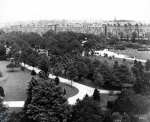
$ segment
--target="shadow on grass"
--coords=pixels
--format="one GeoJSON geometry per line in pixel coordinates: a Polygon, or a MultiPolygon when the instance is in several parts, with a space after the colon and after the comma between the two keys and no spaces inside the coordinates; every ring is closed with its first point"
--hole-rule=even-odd
{"type": "Polygon", "coordinates": [[[10,70],[7,70],[7,72],[15,73],[16,72],[20,72],[22,70],[12,70],[14,71],[10,70]]]}

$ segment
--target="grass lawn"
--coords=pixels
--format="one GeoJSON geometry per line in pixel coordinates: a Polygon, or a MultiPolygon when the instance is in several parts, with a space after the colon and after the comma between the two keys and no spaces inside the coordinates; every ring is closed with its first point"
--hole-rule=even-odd
{"type": "Polygon", "coordinates": [[[125,50],[117,50],[111,49],[110,51],[117,53],[123,54],[127,55],[131,57],[136,57],[134,58],[145,60],[150,59],[150,51],[137,51],[136,49],[128,48],[125,50]]]}
{"type": "MultiPolygon", "coordinates": [[[[21,71],[20,67],[14,69],[14,72],[11,72],[11,69],[7,68],[6,69],[6,65],[10,63],[9,61],[0,61],[0,69],[4,75],[3,78],[0,78],[0,87],[1,85],[4,89],[5,96],[4,101],[22,101],[26,100],[27,96],[26,91],[28,83],[31,80],[32,76],[30,75],[30,71],[26,70],[25,71],[21,71]]],[[[62,86],[62,89],[66,88],[66,96],[69,97],[76,95],[78,93],[78,89],[74,88],[74,87],[72,88],[68,85],[61,83],[60,86],[62,86]]],[[[17,109],[19,108],[15,108],[13,110],[17,109]]],[[[38,77],[37,75],[36,78],[38,77]]]]}

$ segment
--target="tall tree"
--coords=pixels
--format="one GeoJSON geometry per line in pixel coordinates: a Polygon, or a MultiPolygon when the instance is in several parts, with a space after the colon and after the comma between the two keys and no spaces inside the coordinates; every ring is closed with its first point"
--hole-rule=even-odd
{"type": "Polygon", "coordinates": [[[8,109],[3,103],[3,97],[0,96],[0,113],[1,117],[0,115],[0,121],[3,122],[8,122],[9,120],[9,113],[10,113],[8,109]]]}
{"type": "Polygon", "coordinates": [[[104,120],[102,112],[101,107],[98,102],[95,101],[87,95],[85,95],[85,97],[81,100],[78,99],[75,105],[73,105],[73,109],[71,122],[103,122],[103,118],[104,120]]]}
{"type": "Polygon", "coordinates": [[[49,70],[49,64],[48,59],[43,57],[44,58],[41,58],[38,64],[39,69],[42,69],[40,70],[44,71],[46,79],[48,76],[48,74],[47,74],[49,70]]]}
{"type": "Polygon", "coordinates": [[[53,122],[59,122],[64,121],[69,122],[69,121],[71,117],[71,110],[70,106],[69,106],[66,98],[63,93],[63,91],[60,86],[56,86],[54,82],[55,81],[46,81],[42,79],[38,79],[38,85],[33,87],[32,94],[32,100],[30,104],[28,104],[27,114],[30,119],[35,120],[38,122],[44,121],[53,122]]]}
{"type": "Polygon", "coordinates": [[[33,71],[34,69],[34,67],[38,66],[39,57],[38,53],[34,52],[32,52],[32,55],[31,53],[27,59],[27,62],[29,65],[33,67],[33,71]]]}
{"type": "Polygon", "coordinates": [[[100,102],[100,94],[98,90],[99,89],[95,89],[93,95],[93,100],[99,102],[100,102]]]}
{"type": "Polygon", "coordinates": [[[86,77],[89,71],[88,67],[87,66],[84,62],[80,61],[78,61],[77,63],[76,61],[75,68],[77,69],[79,76],[79,78],[86,77]]]}
{"type": "Polygon", "coordinates": [[[78,72],[76,68],[72,66],[68,69],[67,75],[71,81],[71,87],[72,85],[72,80],[76,80],[78,76],[78,72]]]}
{"type": "Polygon", "coordinates": [[[145,70],[148,71],[150,70],[150,60],[148,59],[145,64],[145,70]]]}

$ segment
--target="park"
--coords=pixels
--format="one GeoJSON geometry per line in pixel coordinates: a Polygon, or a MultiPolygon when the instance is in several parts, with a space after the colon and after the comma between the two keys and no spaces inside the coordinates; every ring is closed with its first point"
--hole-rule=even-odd
{"type": "Polygon", "coordinates": [[[12,33],[7,40],[7,34],[1,37],[2,43],[0,50],[0,59],[1,57],[0,66],[1,70],[0,85],[4,89],[3,104],[11,113],[11,119],[25,119],[33,121],[32,117],[38,121],[44,119],[50,120],[53,118],[47,118],[45,112],[49,114],[49,111],[56,112],[56,108],[61,111],[60,118],[55,116],[56,119],[60,119],[64,116],[63,120],[67,119],[72,121],[80,118],[75,118],[81,114],[82,117],[89,116],[89,111],[96,111],[98,118],[92,118],[96,120],[101,118],[104,122],[108,119],[111,120],[113,116],[120,116],[122,119],[129,116],[134,118],[133,113],[134,115],[141,114],[146,114],[150,110],[145,106],[149,106],[148,98],[149,92],[149,76],[150,64],[149,57],[145,57],[150,51],[140,51],[137,49],[127,48],[115,50],[117,47],[110,49],[110,46],[100,44],[101,38],[97,39],[93,34],[90,38],[83,46],[79,37],[80,36],[75,36],[73,32],[55,34],[51,31],[41,36],[33,33],[26,34],[22,33],[12,33]],[[45,115],[43,119],[38,113],[39,118],[36,118],[37,115],[35,111],[39,111],[45,115]],[[81,113],[79,108],[87,110],[86,114],[81,113]],[[15,41],[10,39],[12,35],[16,37],[15,41]],[[40,52],[40,51],[39,47],[43,48],[46,51],[40,52]],[[76,40],[70,40],[69,36],[76,38],[76,40]],[[65,40],[68,35],[68,41],[65,40]],[[128,107],[132,105],[133,109],[128,107]],[[16,117],[18,115],[24,118],[16,117]],[[85,105],[89,104],[90,108],[85,105]],[[92,49],[96,49],[94,53],[92,49]],[[144,104],[141,108],[140,104],[144,104]],[[85,55],[82,55],[84,50],[85,55]],[[62,112],[67,110],[67,113],[62,112]],[[109,112],[112,114],[107,115],[109,112]],[[9,47],[9,51],[7,51],[9,47]]]}

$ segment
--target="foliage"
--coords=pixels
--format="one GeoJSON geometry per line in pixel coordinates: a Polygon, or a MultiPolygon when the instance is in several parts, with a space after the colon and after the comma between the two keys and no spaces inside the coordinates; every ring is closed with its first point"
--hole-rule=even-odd
{"type": "Polygon", "coordinates": [[[30,104],[28,104],[27,114],[31,120],[32,119],[35,120],[39,122],[44,121],[56,122],[57,121],[64,121],[68,122],[71,117],[71,113],[70,115],[71,110],[69,104],[68,106],[67,100],[63,94],[63,92],[60,86],[56,86],[54,82],[52,81],[46,81],[42,79],[38,79],[38,85],[33,87],[32,92],[32,99],[30,104]],[[37,111],[39,112],[36,112],[37,111]]]}
{"type": "Polygon", "coordinates": [[[103,116],[101,111],[102,111],[100,106],[99,103],[90,98],[88,95],[84,95],[86,96],[81,100],[78,99],[75,105],[73,105],[72,109],[73,109],[71,122],[102,122],[103,120],[103,116]]]}
{"type": "Polygon", "coordinates": [[[0,115],[0,121],[3,122],[7,122],[9,119],[9,113],[10,113],[8,109],[3,103],[3,99],[0,95],[0,113],[1,117],[0,115]]]}
{"type": "Polygon", "coordinates": [[[93,76],[93,80],[95,85],[102,86],[103,86],[105,82],[102,76],[99,72],[95,70],[93,76]]]}
{"type": "Polygon", "coordinates": [[[1,85],[0,87],[0,96],[4,97],[5,96],[3,87],[1,85]]]}
{"type": "Polygon", "coordinates": [[[37,74],[36,73],[35,70],[32,70],[31,72],[31,76],[32,74],[33,76],[37,74]]]}
{"type": "Polygon", "coordinates": [[[124,113],[123,115],[122,122],[130,122],[130,119],[127,113],[124,113]]]}
{"type": "Polygon", "coordinates": [[[129,116],[132,114],[146,114],[149,110],[150,102],[149,104],[150,100],[148,97],[140,95],[141,94],[136,94],[131,90],[124,89],[118,96],[118,97],[114,102],[112,109],[114,112],[118,112],[122,113],[126,112],[129,116]]]}
{"type": "Polygon", "coordinates": [[[66,90],[64,88],[64,95],[66,95],[66,90]]]}
{"type": "Polygon", "coordinates": [[[41,58],[38,64],[38,68],[45,72],[45,74],[47,74],[49,70],[49,66],[48,59],[44,58],[41,57],[41,58]]]}
{"type": "Polygon", "coordinates": [[[23,110],[26,112],[28,108],[28,104],[30,104],[32,99],[32,93],[33,87],[37,86],[38,84],[37,80],[33,77],[32,76],[31,82],[30,80],[28,85],[27,92],[27,98],[24,105],[23,110]]]}
{"type": "Polygon", "coordinates": [[[89,71],[88,67],[87,66],[84,62],[78,61],[77,63],[76,61],[75,68],[77,69],[79,78],[86,77],[89,71]]]}
{"type": "Polygon", "coordinates": [[[24,71],[25,69],[26,68],[21,66],[21,70],[24,71]]]}
{"type": "Polygon", "coordinates": [[[14,42],[10,50],[11,54],[14,56],[15,53],[18,52],[19,52],[19,45],[15,42],[14,42]]]}
{"type": "Polygon", "coordinates": [[[68,69],[67,75],[70,80],[76,80],[78,76],[78,72],[76,68],[72,66],[68,69]]]}
{"type": "Polygon", "coordinates": [[[20,53],[16,52],[14,55],[14,60],[17,64],[19,61],[20,57],[20,53]]]}
{"type": "Polygon", "coordinates": [[[100,94],[98,90],[96,89],[94,89],[93,98],[94,101],[100,102],[100,94]]]}
{"type": "Polygon", "coordinates": [[[58,76],[56,76],[55,81],[56,85],[59,85],[59,81],[60,83],[58,76]]]}
{"type": "Polygon", "coordinates": [[[10,68],[11,68],[13,73],[14,70],[13,69],[18,67],[19,66],[14,63],[12,62],[5,67],[10,68]]]}
{"type": "Polygon", "coordinates": [[[149,58],[145,64],[145,70],[148,71],[150,70],[150,61],[149,58]]]}
{"type": "Polygon", "coordinates": [[[27,60],[27,62],[29,65],[33,67],[34,70],[34,67],[38,66],[39,56],[37,53],[33,53],[31,54],[30,54],[27,60]]]}
{"type": "Polygon", "coordinates": [[[3,75],[0,69],[0,77],[4,76],[3,75]]]}
{"type": "Polygon", "coordinates": [[[0,60],[5,60],[6,58],[6,48],[4,46],[0,44],[0,60]]]}
{"type": "Polygon", "coordinates": [[[0,43],[0,56],[7,54],[6,53],[6,48],[2,45],[0,43]]]}
{"type": "Polygon", "coordinates": [[[126,83],[132,84],[131,79],[131,74],[129,68],[125,65],[119,65],[118,67],[114,69],[112,74],[113,78],[112,86],[113,84],[113,86],[121,88],[123,85],[124,84],[128,84],[126,83]]]}

